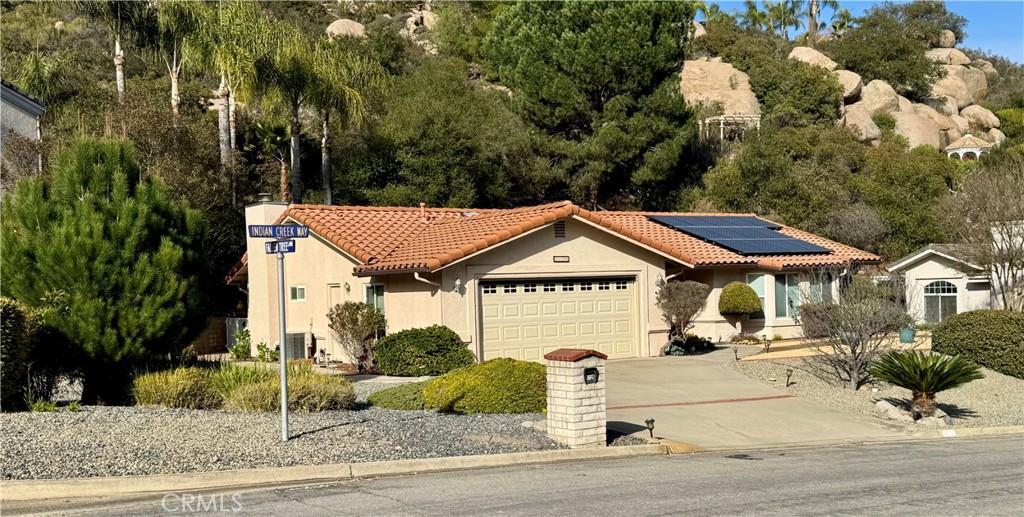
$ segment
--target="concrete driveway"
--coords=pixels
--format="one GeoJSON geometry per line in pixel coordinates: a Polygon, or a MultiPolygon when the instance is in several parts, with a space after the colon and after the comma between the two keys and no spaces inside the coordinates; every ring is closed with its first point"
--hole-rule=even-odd
{"type": "Polygon", "coordinates": [[[701,356],[653,358],[609,361],[606,368],[609,430],[647,437],[644,420],[655,418],[655,436],[705,447],[751,446],[875,439],[905,435],[900,431],[887,428],[878,419],[846,413],[776,390],[737,371],[732,365],[734,354],[732,349],[726,348],[701,356]]]}

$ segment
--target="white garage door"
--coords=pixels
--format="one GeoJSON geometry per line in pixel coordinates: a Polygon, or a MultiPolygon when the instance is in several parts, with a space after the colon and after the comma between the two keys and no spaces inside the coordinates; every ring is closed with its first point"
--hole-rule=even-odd
{"type": "Polygon", "coordinates": [[[588,279],[493,281],[482,282],[480,289],[482,304],[483,350],[485,360],[497,357],[507,357],[541,362],[545,353],[561,348],[589,348],[603,352],[610,358],[636,357],[636,338],[635,287],[633,280],[624,278],[588,278],[588,279]]]}

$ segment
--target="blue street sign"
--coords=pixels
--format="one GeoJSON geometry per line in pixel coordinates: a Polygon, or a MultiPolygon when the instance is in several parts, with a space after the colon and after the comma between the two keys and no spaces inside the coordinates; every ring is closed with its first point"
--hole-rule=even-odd
{"type": "Polygon", "coordinates": [[[270,241],[265,243],[266,254],[285,253],[291,253],[295,251],[295,240],[282,240],[280,241],[270,241]]]}
{"type": "Polygon", "coordinates": [[[305,226],[295,225],[248,225],[249,237],[260,238],[306,238],[309,234],[309,228],[305,226]]]}

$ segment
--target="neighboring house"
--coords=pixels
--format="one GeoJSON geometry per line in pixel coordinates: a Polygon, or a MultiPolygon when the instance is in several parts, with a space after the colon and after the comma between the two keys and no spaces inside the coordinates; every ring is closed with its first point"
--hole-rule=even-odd
{"type": "MultiPolygon", "coordinates": [[[[562,347],[592,347],[614,358],[657,356],[666,343],[668,328],[655,302],[659,279],[696,280],[713,288],[692,332],[715,340],[731,338],[736,332],[734,321],[721,316],[717,309],[720,289],[732,280],[750,283],[764,301],[764,315],[742,322],[744,333],[789,337],[800,336],[800,327],[792,316],[803,289],[832,295],[840,280],[834,278],[826,285],[812,285],[810,272],[832,267],[851,273],[858,265],[879,263],[878,256],[745,214],[680,214],[588,211],[567,201],[507,210],[295,205],[266,201],[246,207],[246,224],[299,223],[310,227],[311,238],[297,240],[297,250],[286,257],[288,355],[307,354],[305,345],[331,354],[331,359],[346,359],[329,332],[326,315],[330,306],[347,301],[367,302],[384,311],[389,332],[441,323],[455,330],[479,358],[508,357],[539,361],[545,352],[562,347]],[[732,250],[751,245],[720,239],[728,245],[709,242],[651,218],[678,217],[705,220],[709,226],[728,225],[723,234],[743,230],[735,224],[753,224],[763,235],[753,243],[768,248],[741,254],[732,250]]],[[[248,322],[253,344],[277,345],[277,286],[275,258],[265,253],[263,239],[248,238],[246,256],[229,274],[228,283],[247,287],[249,302],[248,322]]]]}
{"type": "Polygon", "coordinates": [[[887,265],[888,271],[902,278],[906,288],[907,303],[910,313],[921,323],[936,324],[955,314],[993,307],[992,285],[988,271],[980,262],[981,250],[978,246],[966,244],[931,244],[887,265]]]}
{"type": "Polygon", "coordinates": [[[0,80],[0,132],[0,142],[11,131],[32,140],[37,141],[41,140],[41,131],[40,120],[44,112],[43,105],[7,81],[0,80]]]}

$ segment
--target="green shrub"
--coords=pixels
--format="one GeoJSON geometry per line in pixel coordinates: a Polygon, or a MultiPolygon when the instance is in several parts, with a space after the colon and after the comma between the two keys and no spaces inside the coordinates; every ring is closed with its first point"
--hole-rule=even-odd
{"type": "Polygon", "coordinates": [[[289,408],[294,410],[315,411],[346,409],[352,408],[355,403],[355,394],[352,385],[345,379],[340,376],[334,376],[318,374],[298,375],[293,379],[289,377],[288,386],[288,392],[289,408]]]}
{"type": "Polygon", "coordinates": [[[410,383],[382,390],[371,394],[368,400],[371,405],[387,409],[400,410],[424,410],[425,404],[423,392],[426,385],[433,381],[422,381],[424,382],[410,383]]]}
{"type": "Polygon", "coordinates": [[[230,394],[242,386],[263,382],[270,379],[274,376],[274,372],[268,369],[257,366],[243,366],[227,363],[222,363],[219,369],[212,371],[209,376],[209,382],[212,389],[223,399],[229,398],[230,394]]]}
{"type": "Polygon", "coordinates": [[[871,117],[873,121],[880,130],[887,131],[891,131],[895,129],[895,119],[890,113],[876,113],[871,117]]]}
{"type": "Polygon", "coordinates": [[[33,340],[24,308],[17,302],[8,298],[0,298],[0,356],[2,360],[0,365],[0,407],[5,411],[24,410],[26,405],[26,387],[28,387],[30,354],[33,340]]]}
{"type": "Polygon", "coordinates": [[[243,329],[235,335],[236,343],[229,350],[231,357],[236,360],[242,360],[251,358],[251,339],[249,329],[243,329]]]}
{"type": "Polygon", "coordinates": [[[239,386],[224,400],[224,406],[227,410],[260,412],[279,410],[279,382],[272,379],[262,382],[239,386]]]}
{"type": "Polygon", "coordinates": [[[457,413],[532,413],[544,411],[546,405],[546,368],[541,364],[504,358],[500,358],[453,371],[428,383],[423,391],[426,408],[457,413]]]}
{"type": "Polygon", "coordinates": [[[32,412],[54,412],[57,410],[57,406],[55,402],[48,400],[37,400],[32,403],[30,408],[32,412]]]}
{"type": "Polygon", "coordinates": [[[77,401],[71,401],[66,407],[67,411],[72,412],[77,412],[81,410],[80,403],[77,401]]]}
{"type": "Polygon", "coordinates": [[[473,364],[475,358],[456,333],[447,327],[438,325],[425,328],[404,330],[387,336],[378,342],[375,348],[376,360],[381,372],[388,375],[405,376],[441,375],[453,370],[473,364]]]}
{"type": "Polygon", "coordinates": [[[837,317],[838,306],[834,303],[822,302],[805,303],[800,306],[799,317],[800,323],[805,337],[813,339],[828,337],[835,326],[835,320],[837,317]]]}
{"type": "Polygon", "coordinates": [[[915,415],[928,417],[933,415],[936,407],[935,396],[939,392],[955,388],[969,382],[984,378],[978,366],[959,356],[949,356],[936,353],[926,353],[918,350],[908,351],[893,350],[884,354],[871,365],[870,372],[873,378],[910,390],[912,394],[912,410],[915,415]]]}
{"type": "Polygon", "coordinates": [[[273,362],[279,360],[279,348],[270,349],[265,343],[262,342],[257,344],[257,360],[261,362],[273,362]]]}
{"type": "Polygon", "coordinates": [[[762,305],[755,291],[748,284],[738,281],[734,281],[726,285],[722,290],[719,300],[719,313],[725,315],[739,315],[756,313],[762,311],[762,305]]]}
{"type": "Polygon", "coordinates": [[[214,389],[210,382],[210,375],[208,371],[200,368],[188,367],[143,374],[138,376],[134,379],[132,392],[137,405],[154,405],[173,408],[202,409],[216,408],[221,406],[222,398],[214,389]]]}
{"type": "Polygon", "coordinates": [[[1024,378],[1024,313],[1011,311],[989,310],[979,310],[955,315],[945,320],[935,328],[932,334],[932,350],[948,355],[959,355],[989,369],[1018,378],[1024,378]]]}
{"type": "Polygon", "coordinates": [[[676,356],[700,354],[709,352],[715,350],[715,344],[709,339],[691,334],[687,334],[684,339],[677,339],[673,341],[665,351],[665,355],[676,356]]]}

